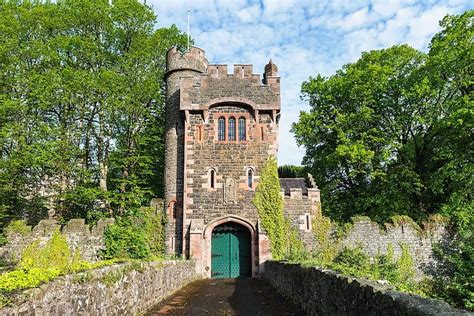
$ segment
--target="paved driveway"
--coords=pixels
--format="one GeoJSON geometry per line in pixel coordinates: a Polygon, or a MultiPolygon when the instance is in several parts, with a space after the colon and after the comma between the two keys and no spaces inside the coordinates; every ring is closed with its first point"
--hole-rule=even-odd
{"type": "Polygon", "coordinates": [[[147,315],[243,315],[247,316],[258,315],[270,315],[274,316],[287,315],[305,315],[289,302],[264,281],[255,279],[208,279],[194,282],[185,287],[166,300],[154,307],[147,315]]]}

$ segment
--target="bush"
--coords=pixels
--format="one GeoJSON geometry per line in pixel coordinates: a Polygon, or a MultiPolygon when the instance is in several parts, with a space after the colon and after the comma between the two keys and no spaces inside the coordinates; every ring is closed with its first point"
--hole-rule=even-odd
{"type": "Polygon", "coordinates": [[[369,276],[370,272],[371,265],[370,263],[370,259],[368,255],[364,253],[360,247],[354,248],[345,248],[335,257],[333,261],[329,266],[335,270],[340,272],[344,274],[359,277],[369,276]]]}
{"type": "Polygon", "coordinates": [[[3,233],[0,233],[0,246],[2,246],[8,243],[8,239],[6,237],[3,233]]]}
{"type": "Polygon", "coordinates": [[[435,276],[433,287],[433,293],[438,297],[448,302],[454,306],[470,310],[474,310],[474,212],[472,211],[474,207],[474,201],[466,203],[459,202],[452,205],[449,210],[445,210],[446,214],[451,213],[451,220],[453,233],[451,237],[448,245],[440,245],[435,249],[438,260],[440,260],[443,271],[435,276]]]}
{"type": "Polygon", "coordinates": [[[7,234],[10,233],[25,235],[29,234],[31,231],[31,227],[27,226],[27,224],[25,220],[15,220],[11,222],[4,229],[7,234]]]}
{"type": "Polygon", "coordinates": [[[23,252],[19,263],[15,270],[0,275],[0,296],[15,291],[23,289],[36,287],[61,275],[99,267],[113,263],[115,261],[104,261],[96,263],[92,263],[82,260],[79,251],[72,254],[67,244],[65,237],[61,235],[60,231],[56,230],[43,248],[37,240],[25,248],[23,252]]]}
{"type": "Polygon", "coordinates": [[[150,208],[143,208],[138,211],[116,219],[115,223],[107,228],[104,234],[106,248],[101,253],[102,258],[107,259],[119,258],[120,259],[144,259],[162,256],[164,251],[164,227],[165,223],[163,214],[161,212],[155,213],[154,209],[150,208]]]}
{"type": "Polygon", "coordinates": [[[336,255],[333,260],[327,261],[322,261],[317,253],[313,260],[308,260],[301,263],[305,266],[319,266],[331,269],[342,274],[350,276],[366,278],[372,280],[386,280],[401,291],[413,293],[424,296],[428,295],[429,286],[426,284],[422,287],[417,284],[414,280],[414,274],[413,260],[406,245],[401,244],[402,253],[399,259],[395,260],[393,256],[393,246],[389,244],[386,255],[378,254],[373,260],[363,251],[361,247],[349,248],[345,248],[336,255]]]}

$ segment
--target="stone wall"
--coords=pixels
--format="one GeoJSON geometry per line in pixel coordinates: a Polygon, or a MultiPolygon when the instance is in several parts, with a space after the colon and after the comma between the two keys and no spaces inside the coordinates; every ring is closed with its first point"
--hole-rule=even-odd
{"type": "Polygon", "coordinates": [[[265,265],[264,278],[277,290],[301,308],[307,315],[414,315],[465,315],[469,312],[453,309],[446,303],[396,291],[389,286],[364,280],[349,278],[330,271],[325,271],[314,268],[303,268],[299,265],[268,261],[265,265]]]}
{"type": "Polygon", "coordinates": [[[23,234],[11,232],[7,234],[8,243],[4,246],[0,248],[0,258],[9,262],[16,262],[19,258],[25,247],[37,239],[42,246],[50,239],[54,231],[60,229],[62,233],[65,237],[70,248],[73,252],[78,250],[84,259],[92,262],[98,260],[98,251],[104,248],[103,234],[107,226],[114,222],[113,218],[99,220],[96,225],[91,228],[85,224],[85,219],[72,219],[62,228],[56,220],[41,220],[37,226],[33,227],[29,233],[23,234]]]}
{"type": "Polygon", "coordinates": [[[312,220],[320,211],[321,204],[320,201],[320,191],[316,188],[307,188],[307,195],[304,196],[301,189],[291,189],[289,196],[284,194],[284,191],[281,191],[281,194],[284,198],[284,213],[290,220],[294,228],[296,228],[307,250],[312,250],[315,244],[314,239],[314,234],[312,226],[312,220]]]}
{"type": "Polygon", "coordinates": [[[13,306],[0,309],[0,315],[134,315],[141,314],[189,282],[199,278],[193,261],[167,261],[165,262],[127,263],[104,267],[103,268],[61,277],[51,282],[44,284],[38,288],[27,290],[13,297],[13,306]]]}
{"type": "Polygon", "coordinates": [[[276,154],[278,146],[278,124],[280,108],[280,79],[277,75],[277,67],[271,62],[266,66],[263,82],[259,75],[253,73],[253,65],[241,64],[235,65],[233,74],[227,74],[227,65],[209,65],[203,50],[193,46],[183,54],[172,48],[167,55],[166,92],[165,179],[165,208],[169,223],[166,230],[166,246],[168,251],[191,256],[191,249],[195,246],[191,244],[191,234],[203,233],[204,227],[229,215],[238,216],[250,224],[255,231],[258,216],[251,202],[258,179],[258,175],[267,157],[276,154]],[[226,130],[225,142],[217,138],[217,119],[223,115],[228,123],[232,115],[237,121],[241,118],[245,118],[245,139],[239,139],[236,129],[236,138],[230,141],[226,130]],[[255,183],[251,188],[247,187],[246,176],[249,169],[253,172],[255,183]],[[211,168],[215,172],[216,186],[212,188],[207,184],[211,168]]]}
{"type": "Polygon", "coordinates": [[[272,127],[270,116],[266,114],[260,114],[257,121],[249,110],[241,107],[226,105],[210,108],[207,125],[200,114],[191,114],[187,134],[186,167],[187,171],[185,189],[185,215],[188,225],[192,222],[196,225],[199,221],[204,226],[213,221],[229,214],[238,215],[249,220],[255,225],[258,218],[256,209],[251,202],[255,193],[255,187],[258,182],[260,173],[269,154],[272,150],[271,145],[276,141],[276,129],[272,127]],[[245,142],[226,142],[217,140],[217,119],[222,116],[245,117],[247,126],[247,137],[245,142]],[[255,183],[252,188],[248,188],[246,172],[249,167],[253,170],[255,183]],[[209,169],[215,170],[215,188],[211,188],[209,182],[209,169]],[[202,125],[202,140],[198,139],[196,129],[202,125]],[[262,141],[260,132],[263,127],[265,140],[262,141]]]}
{"type": "Polygon", "coordinates": [[[360,246],[369,256],[374,257],[378,254],[386,254],[388,246],[392,245],[394,252],[394,257],[397,258],[401,255],[401,245],[408,246],[410,254],[413,258],[417,276],[432,274],[436,271],[436,261],[433,254],[433,246],[437,243],[442,242],[447,235],[445,225],[441,222],[429,221],[424,224],[422,228],[412,221],[407,219],[402,219],[396,222],[384,225],[384,228],[380,227],[378,223],[373,222],[367,217],[358,217],[353,219],[353,225],[346,233],[342,241],[343,247],[353,247],[360,246]]]}

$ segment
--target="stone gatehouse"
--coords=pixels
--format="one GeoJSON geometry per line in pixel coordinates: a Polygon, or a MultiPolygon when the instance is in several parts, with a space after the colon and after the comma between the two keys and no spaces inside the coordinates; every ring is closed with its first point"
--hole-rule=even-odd
{"type": "MultiPolygon", "coordinates": [[[[227,65],[209,64],[202,49],[192,47],[183,54],[173,47],[167,54],[166,92],[165,209],[168,219],[166,244],[168,252],[195,259],[204,275],[210,277],[254,276],[262,272],[264,262],[271,257],[268,239],[259,225],[258,213],[252,202],[259,180],[259,175],[268,156],[278,154],[278,131],[280,115],[280,79],[277,66],[270,60],[264,69],[263,78],[253,72],[252,64],[235,64],[230,75],[227,65]]],[[[304,179],[281,179],[282,194],[285,198],[285,211],[309,248],[312,244],[311,218],[318,209],[320,201],[319,190],[313,185],[306,183],[304,179]]]]}

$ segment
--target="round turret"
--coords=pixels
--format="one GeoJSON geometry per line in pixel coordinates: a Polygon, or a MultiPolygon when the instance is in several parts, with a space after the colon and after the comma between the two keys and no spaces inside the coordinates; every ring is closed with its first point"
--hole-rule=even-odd
{"type": "Polygon", "coordinates": [[[200,48],[192,46],[190,49],[183,53],[179,52],[175,46],[169,50],[167,54],[167,76],[171,73],[175,71],[187,70],[191,70],[196,71],[202,73],[206,72],[208,66],[208,62],[205,56],[205,51],[200,48]]]}
{"type": "Polygon", "coordinates": [[[208,64],[204,50],[196,47],[192,47],[182,54],[175,46],[167,52],[167,71],[165,75],[166,83],[165,129],[165,173],[164,182],[165,190],[164,195],[168,218],[166,247],[168,252],[181,254],[183,249],[183,240],[182,229],[175,230],[176,227],[183,227],[183,200],[184,168],[185,164],[184,159],[184,120],[180,108],[180,84],[182,78],[196,78],[207,71],[208,64]]]}

